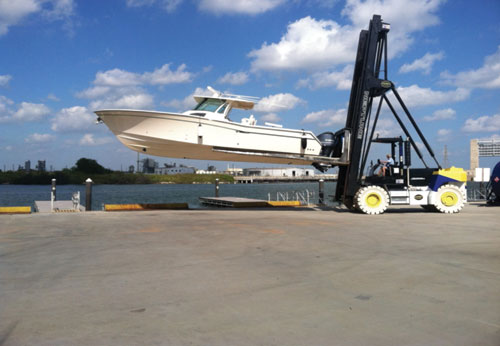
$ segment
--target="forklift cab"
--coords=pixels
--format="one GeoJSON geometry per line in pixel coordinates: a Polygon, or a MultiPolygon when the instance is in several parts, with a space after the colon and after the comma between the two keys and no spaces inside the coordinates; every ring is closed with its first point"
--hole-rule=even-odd
{"type": "Polygon", "coordinates": [[[380,143],[389,144],[391,148],[390,154],[394,160],[394,165],[387,168],[385,177],[378,174],[382,164],[379,159],[375,164],[371,164],[365,177],[364,184],[369,185],[371,184],[385,186],[389,189],[414,186],[427,186],[437,168],[414,168],[410,169],[411,163],[411,143],[410,138],[404,139],[400,136],[396,137],[382,138],[378,137],[372,140],[372,143],[380,143]]]}
{"type": "Polygon", "coordinates": [[[369,168],[366,176],[365,181],[372,183],[397,183],[396,180],[401,181],[399,180],[404,179],[399,183],[403,183],[405,177],[405,168],[409,167],[411,163],[410,154],[410,140],[405,140],[401,136],[395,137],[382,138],[378,137],[372,140],[372,143],[381,143],[390,144],[390,152],[395,164],[388,167],[387,168],[385,176],[380,176],[379,173],[382,168],[383,163],[379,160],[374,164],[372,163],[369,168]]]}

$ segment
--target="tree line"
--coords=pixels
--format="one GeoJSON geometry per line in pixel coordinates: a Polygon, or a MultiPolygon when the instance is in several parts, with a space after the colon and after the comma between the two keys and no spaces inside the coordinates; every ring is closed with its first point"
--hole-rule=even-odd
{"type": "Polygon", "coordinates": [[[41,185],[50,184],[52,179],[56,179],[57,184],[83,184],[87,178],[91,178],[96,184],[142,184],[165,183],[185,184],[198,183],[213,183],[217,177],[222,182],[234,182],[232,175],[220,174],[206,175],[188,174],[162,175],[135,173],[130,173],[115,171],[105,168],[95,160],[87,158],[80,158],[71,169],[66,168],[60,171],[48,172],[43,172],[33,171],[27,172],[22,170],[16,171],[0,172],[0,184],[33,185],[41,185]]]}

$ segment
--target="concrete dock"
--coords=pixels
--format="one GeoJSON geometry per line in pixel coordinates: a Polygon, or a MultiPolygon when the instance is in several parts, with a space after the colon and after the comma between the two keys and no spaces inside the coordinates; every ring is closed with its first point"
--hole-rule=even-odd
{"type": "Polygon", "coordinates": [[[97,212],[58,214],[0,215],[0,345],[364,345],[500,345],[500,208],[468,204],[460,214],[450,215],[424,212],[420,209],[391,209],[380,217],[355,214],[342,209],[248,210],[183,210],[110,213],[97,212]]]}

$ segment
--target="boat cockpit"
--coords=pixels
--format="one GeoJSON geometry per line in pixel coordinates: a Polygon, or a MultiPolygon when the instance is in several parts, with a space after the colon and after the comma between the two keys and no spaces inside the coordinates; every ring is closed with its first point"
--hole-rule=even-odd
{"type": "MultiPolygon", "coordinates": [[[[191,110],[184,112],[184,114],[202,117],[206,119],[224,121],[231,121],[229,118],[229,114],[233,108],[248,110],[252,109],[255,104],[251,101],[240,99],[232,98],[208,97],[196,96],[194,97],[198,104],[191,110]]],[[[249,118],[243,118],[241,121],[242,124],[254,126],[258,122],[252,114],[249,118]]]]}
{"type": "Polygon", "coordinates": [[[203,117],[207,119],[216,120],[227,121],[229,113],[231,109],[230,104],[226,100],[213,98],[205,98],[198,102],[197,106],[193,109],[185,112],[185,114],[203,117]]]}

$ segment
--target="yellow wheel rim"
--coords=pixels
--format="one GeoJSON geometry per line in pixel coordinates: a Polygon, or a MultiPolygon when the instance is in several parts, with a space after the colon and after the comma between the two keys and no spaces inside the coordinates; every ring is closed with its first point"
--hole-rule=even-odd
{"type": "Polygon", "coordinates": [[[365,201],[367,206],[373,208],[377,207],[382,203],[382,199],[380,195],[376,193],[372,192],[373,193],[370,193],[366,196],[365,201]]]}
{"type": "Polygon", "coordinates": [[[453,192],[444,192],[441,196],[441,200],[442,204],[448,207],[454,206],[458,201],[458,196],[453,192]]]}

